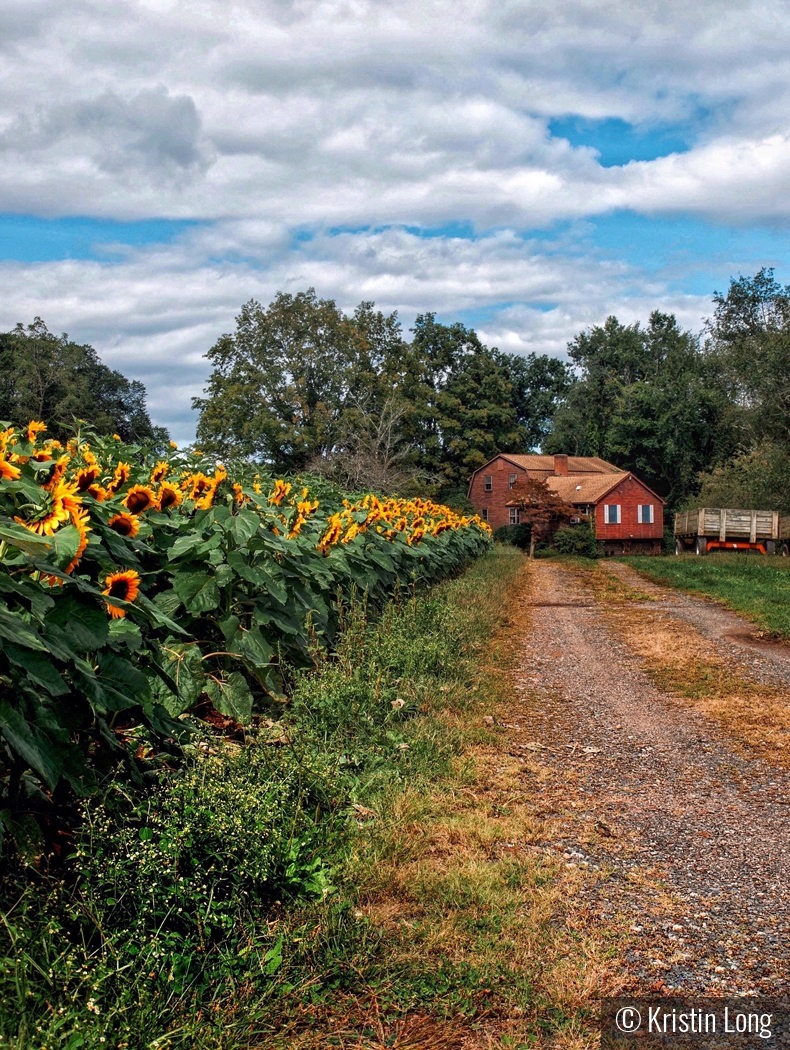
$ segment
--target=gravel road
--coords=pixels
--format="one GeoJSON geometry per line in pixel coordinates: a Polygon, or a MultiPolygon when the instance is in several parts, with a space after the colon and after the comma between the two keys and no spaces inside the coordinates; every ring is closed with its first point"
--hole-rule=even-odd
{"type": "MultiPolygon", "coordinates": [[[[533,587],[524,599],[531,621],[518,683],[522,698],[505,725],[511,753],[520,757],[552,839],[535,846],[587,871],[576,907],[591,921],[625,929],[623,990],[773,994],[790,989],[790,810],[790,773],[740,748],[737,753],[715,722],[655,686],[606,621],[603,606],[574,571],[549,560],[532,564],[533,587]]],[[[728,660],[737,659],[741,674],[759,682],[790,682],[790,664],[785,654],[748,643],[755,630],[747,622],[700,599],[687,598],[639,580],[639,587],[666,603],[661,612],[678,617],[718,645],[728,660]]]]}

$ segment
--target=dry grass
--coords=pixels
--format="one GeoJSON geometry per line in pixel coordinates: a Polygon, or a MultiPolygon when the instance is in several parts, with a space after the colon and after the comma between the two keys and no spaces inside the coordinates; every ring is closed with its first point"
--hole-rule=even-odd
{"type": "Polygon", "coordinates": [[[717,646],[686,621],[680,621],[656,608],[639,608],[634,602],[660,602],[663,593],[660,587],[648,583],[649,591],[639,592],[601,566],[584,573],[584,582],[602,602],[601,614],[627,647],[641,659],[645,671],[657,687],[717,721],[741,752],[757,752],[764,758],[781,766],[790,766],[790,707],[786,691],[745,679],[719,652],[717,646]]]}

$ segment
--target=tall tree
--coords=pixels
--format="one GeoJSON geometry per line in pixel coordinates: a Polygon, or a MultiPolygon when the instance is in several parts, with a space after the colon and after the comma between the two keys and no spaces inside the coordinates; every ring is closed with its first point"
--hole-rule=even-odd
{"type": "Polygon", "coordinates": [[[206,354],[213,367],[203,398],[195,398],[193,404],[201,413],[197,431],[198,440],[205,449],[227,455],[233,453],[267,460],[279,469],[300,469],[315,456],[332,452],[355,409],[355,403],[379,384],[379,375],[384,359],[392,356],[401,338],[396,316],[385,317],[373,311],[372,304],[362,303],[353,318],[347,318],[332,300],[319,300],[313,289],[294,295],[279,293],[267,309],[253,299],[242,307],[235,333],[223,335],[206,354]]]}
{"type": "MultiPolygon", "coordinates": [[[[330,300],[319,300],[312,289],[296,295],[279,294],[266,309],[254,300],[243,307],[234,334],[224,335],[207,354],[213,369],[203,396],[193,402],[201,413],[197,436],[203,448],[223,454],[236,453],[264,459],[279,469],[297,470],[309,465],[333,472],[357,471],[374,446],[380,450],[382,434],[397,447],[397,469],[376,467],[375,476],[432,479],[446,490],[465,486],[470,473],[499,450],[526,451],[545,431],[548,414],[568,381],[564,366],[547,358],[520,359],[483,346],[476,333],[462,324],[444,325],[431,312],[416,318],[410,343],[404,339],[396,314],[386,315],[364,302],[348,317],[330,300]]],[[[376,462],[391,458],[376,451],[376,462]]]]}
{"type": "Polygon", "coordinates": [[[727,386],[729,395],[740,410],[738,419],[743,445],[752,447],[766,440],[778,443],[790,451],[790,285],[782,286],[774,279],[773,270],[763,268],[753,277],[740,277],[732,280],[726,296],[716,293],[714,299],[716,306],[714,316],[708,324],[708,350],[711,366],[717,369],[727,386]]]}
{"type": "Polygon", "coordinates": [[[0,387],[0,418],[24,427],[31,419],[45,420],[52,436],[64,439],[75,417],[87,420],[100,434],[118,433],[125,441],[161,444],[167,441],[167,430],[152,424],[146,408],[146,390],[141,382],[129,379],[103,364],[91,346],[74,343],[65,335],[57,336],[49,331],[40,317],[28,326],[18,325],[10,332],[0,334],[0,373],[4,379],[0,387]]]}
{"type": "Polygon", "coordinates": [[[578,373],[554,419],[552,432],[545,442],[546,451],[601,456],[624,468],[635,471],[672,506],[678,506],[695,489],[699,472],[723,462],[734,450],[736,443],[732,405],[695,336],[680,329],[674,316],[654,311],[645,329],[638,324],[623,325],[614,317],[576,337],[569,346],[569,353],[578,373]]]}

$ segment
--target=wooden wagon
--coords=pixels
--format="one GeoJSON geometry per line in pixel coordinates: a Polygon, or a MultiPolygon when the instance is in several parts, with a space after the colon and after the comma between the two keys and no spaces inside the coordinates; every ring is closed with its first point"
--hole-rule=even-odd
{"type": "MultiPolygon", "coordinates": [[[[674,531],[677,555],[691,549],[702,556],[712,550],[753,550],[765,554],[773,554],[780,539],[780,520],[778,512],[763,510],[751,510],[724,508],[705,508],[675,514],[674,531]]],[[[790,519],[781,519],[789,524],[790,519]]]]}
{"type": "Polygon", "coordinates": [[[790,556],[790,516],[780,518],[779,524],[779,539],[782,544],[782,553],[786,556],[790,556]]]}

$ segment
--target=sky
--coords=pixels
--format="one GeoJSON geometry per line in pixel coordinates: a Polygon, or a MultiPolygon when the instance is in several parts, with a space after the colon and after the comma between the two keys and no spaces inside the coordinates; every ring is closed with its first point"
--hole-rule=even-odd
{"type": "Polygon", "coordinates": [[[424,310],[475,327],[485,342],[511,352],[563,355],[574,334],[615,314],[623,321],[645,321],[653,308],[673,312],[684,326],[698,332],[731,277],[774,266],[778,280],[790,281],[790,9],[786,0],[664,0],[659,4],[619,0],[108,0],[0,0],[0,332],[40,315],[51,330],[94,345],[104,362],[147,384],[151,416],[182,442],[195,434],[191,398],[200,393],[209,371],[204,355],[251,297],[266,304],[278,291],[315,290],[350,311],[363,299],[399,313],[405,328],[424,310]]]}

